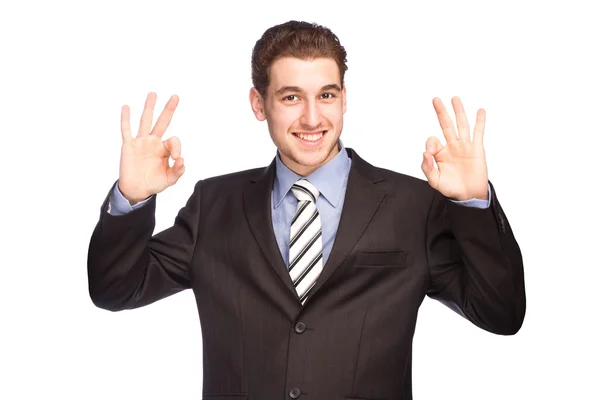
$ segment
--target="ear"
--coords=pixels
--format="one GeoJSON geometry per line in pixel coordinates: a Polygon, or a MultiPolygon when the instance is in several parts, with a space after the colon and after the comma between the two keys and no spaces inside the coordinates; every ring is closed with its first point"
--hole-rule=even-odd
{"type": "Polygon", "coordinates": [[[264,102],[262,97],[256,88],[252,87],[250,90],[249,96],[251,107],[254,113],[256,118],[260,121],[264,121],[266,118],[264,107],[264,102]]]}
{"type": "Polygon", "coordinates": [[[345,83],[342,90],[342,94],[343,110],[344,115],[345,113],[347,108],[346,97],[346,84],[345,83]]]}

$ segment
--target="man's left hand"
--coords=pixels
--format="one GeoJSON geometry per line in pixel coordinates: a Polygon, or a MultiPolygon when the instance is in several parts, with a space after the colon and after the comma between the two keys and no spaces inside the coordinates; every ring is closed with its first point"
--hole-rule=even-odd
{"type": "Polygon", "coordinates": [[[474,198],[488,200],[488,178],[483,141],[483,137],[485,122],[485,109],[478,109],[472,140],[469,126],[463,106],[459,97],[452,97],[452,103],[456,118],[458,133],[441,100],[436,97],[433,102],[447,145],[443,146],[437,137],[428,137],[426,144],[426,150],[423,154],[423,161],[421,167],[430,185],[447,197],[454,200],[470,200],[474,198]]]}

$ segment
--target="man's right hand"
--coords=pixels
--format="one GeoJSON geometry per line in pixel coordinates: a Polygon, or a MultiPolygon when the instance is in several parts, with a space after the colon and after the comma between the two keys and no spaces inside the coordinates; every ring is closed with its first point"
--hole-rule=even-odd
{"type": "Polygon", "coordinates": [[[152,129],[153,113],[156,101],[156,93],[148,93],[137,136],[133,138],[131,133],[130,120],[130,110],[127,104],[123,106],[121,116],[121,129],[123,141],[121,153],[119,179],[119,189],[123,195],[132,205],[162,191],[168,187],[174,185],[184,173],[184,161],[181,155],[181,143],[177,137],[173,137],[163,142],[162,137],[171,120],[179,100],[175,94],[169,100],[153,128],[152,129]],[[169,157],[174,160],[173,166],[169,167],[169,157]]]}

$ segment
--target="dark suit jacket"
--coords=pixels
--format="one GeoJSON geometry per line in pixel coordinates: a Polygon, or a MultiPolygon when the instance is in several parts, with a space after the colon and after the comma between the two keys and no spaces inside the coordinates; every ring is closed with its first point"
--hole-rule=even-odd
{"type": "Polygon", "coordinates": [[[217,400],[261,400],[298,398],[316,400],[361,399],[411,399],[411,350],[418,309],[426,295],[439,300],[478,326],[495,334],[510,335],[520,330],[525,314],[525,293],[521,253],[492,185],[492,203],[488,209],[469,208],[454,203],[429,186],[426,181],[372,166],[347,147],[352,162],[344,206],[333,249],[310,297],[302,308],[280,254],[272,227],[270,206],[275,164],[199,181],[184,208],[177,215],[174,226],[153,236],[155,199],[122,217],[106,213],[110,193],[106,198],[89,246],[88,272],[90,297],[96,306],[112,311],[141,307],[190,287],[194,291],[203,334],[203,398],[217,400]]]}

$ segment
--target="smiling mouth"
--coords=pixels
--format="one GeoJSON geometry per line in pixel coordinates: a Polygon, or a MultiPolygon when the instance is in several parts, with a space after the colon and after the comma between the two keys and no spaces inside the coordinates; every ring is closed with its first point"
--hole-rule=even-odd
{"type": "Polygon", "coordinates": [[[298,138],[304,141],[309,143],[313,142],[315,143],[321,140],[321,139],[327,132],[327,130],[318,132],[315,133],[293,132],[293,135],[298,138]]]}

